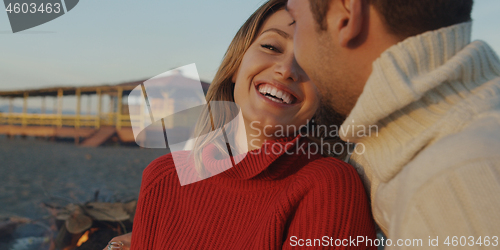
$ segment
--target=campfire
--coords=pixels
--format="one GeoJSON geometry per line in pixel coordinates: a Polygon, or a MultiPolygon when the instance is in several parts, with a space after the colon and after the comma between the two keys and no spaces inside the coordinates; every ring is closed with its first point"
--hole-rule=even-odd
{"type": "Polygon", "coordinates": [[[71,203],[62,208],[55,205],[43,204],[49,211],[52,215],[50,221],[53,222],[44,223],[39,220],[33,220],[25,218],[13,217],[0,220],[0,238],[10,237],[19,225],[31,224],[42,226],[49,233],[42,237],[30,237],[17,239],[10,250],[25,249],[34,249],[44,245],[43,249],[56,250],[88,250],[103,249],[112,238],[131,231],[137,202],[134,200],[126,203],[118,202],[113,203],[101,202],[88,202],[84,204],[75,204],[71,203]]]}
{"type": "Polygon", "coordinates": [[[126,203],[89,202],[81,205],[75,204],[70,204],[63,208],[55,210],[56,225],[59,230],[55,239],[55,249],[69,250],[102,249],[106,246],[109,240],[114,237],[131,231],[134,214],[137,201],[131,201],[126,203]]]}
{"type": "Polygon", "coordinates": [[[133,220],[137,203],[136,200],[125,202],[98,202],[98,190],[93,201],[84,203],[70,203],[62,206],[54,203],[41,203],[42,207],[48,210],[50,215],[40,219],[30,219],[13,216],[5,217],[0,217],[0,249],[2,244],[10,244],[9,250],[32,249],[61,250],[92,250],[105,248],[108,243],[112,238],[126,233],[131,232],[133,220]],[[42,233],[35,233],[29,237],[12,238],[16,231],[34,227],[40,229],[37,231],[42,233]]]}

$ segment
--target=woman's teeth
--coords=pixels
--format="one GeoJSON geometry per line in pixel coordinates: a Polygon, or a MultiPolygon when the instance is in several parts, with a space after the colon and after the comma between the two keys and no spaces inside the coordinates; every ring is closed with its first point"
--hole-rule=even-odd
{"type": "Polygon", "coordinates": [[[258,91],[263,95],[269,99],[278,103],[282,103],[291,104],[293,99],[293,97],[289,94],[288,93],[278,89],[271,85],[267,84],[262,84],[260,85],[259,86],[258,91]]]}

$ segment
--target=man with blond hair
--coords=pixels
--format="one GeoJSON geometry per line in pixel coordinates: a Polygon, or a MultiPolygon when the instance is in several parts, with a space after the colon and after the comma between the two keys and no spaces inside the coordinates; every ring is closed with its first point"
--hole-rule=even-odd
{"type": "Polygon", "coordinates": [[[341,139],[357,144],[350,161],[360,174],[370,195],[374,220],[396,248],[410,247],[404,240],[422,239],[422,246],[452,247],[465,245],[471,247],[498,246],[500,234],[500,64],[497,54],[483,41],[471,41],[471,18],[473,0],[289,0],[287,8],[294,20],[295,32],[294,43],[296,60],[317,86],[322,96],[323,112],[331,112],[333,117],[343,116],[341,139]],[[376,134],[361,130],[377,127],[376,134]]]}

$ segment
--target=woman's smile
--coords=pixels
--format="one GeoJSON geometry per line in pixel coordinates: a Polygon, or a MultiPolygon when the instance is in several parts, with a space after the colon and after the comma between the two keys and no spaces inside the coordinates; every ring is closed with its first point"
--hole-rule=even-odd
{"type": "Polygon", "coordinates": [[[283,107],[289,107],[295,104],[299,103],[297,96],[291,89],[282,84],[274,82],[273,83],[264,81],[259,81],[254,84],[255,88],[260,95],[262,97],[275,103],[279,104],[283,107]]]}

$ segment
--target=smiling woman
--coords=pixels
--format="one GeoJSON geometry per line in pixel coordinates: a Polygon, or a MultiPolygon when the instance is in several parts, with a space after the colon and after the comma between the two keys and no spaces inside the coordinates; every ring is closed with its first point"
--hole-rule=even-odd
{"type": "MultiPolygon", "coordinates": [[[[161,157],[152,162],[144,172],[132,233],[115,238],[110,242],[109,249],[127,249],[130,245],[134,249],[280,249],[303,245],[309,242],[311,246],[336,248],[335,239],[343,240],[360,236],[366,239],[375,239],[375,231],[366,195],[360,180],[353,167],[334,157],[325,157],[317,152],[310,152],[311,145],[317,145],[297,130],[292,130],[278,136],[275,130],[285,127],[306,127],[314,116],[319,106],[317,89],[295,60],[293,49],[294,28],[292,19],[284,9],[287,0],[271,0],[259,8],[240,29],[233,40],[206,97],[210,107],[200,119],[196,130],[199,135],[207,134],[196,140],[193,150],[173,153],[161,157]],[[243,121],[237,128],[214,130],[223,127],[240,113],[243,121]],[[231,105],[222,108],[222,112],[213,112],[218,101],[236,103],[241,110],[231,105]],[[228,138],[239,138],[246,137],[247,145],[228,143],[228,138]],[[179,180],[184,178],[197,179],[186,186],[179,180]],[[227,157],[226,151],[241,153],[227,157]],[[215,138],[226,138],[225,143],[215,138]],[[242,148],[232,148],[233,144],[242,148]]],[[[376,248],[360,242],[355,247],[376,248]]]]}
{"type": "MultiPolygon", "coordinates": [[[[287,12],[279,9],[264,22],[255,39],[246,51],[239,67],[231,80],[235,82],[234,93],[234,100],[241,108],[246,127],[250,126],[249,122],[257,122],[263,126],[268,125],[266,130],[271,130],[281,126],[290,126],[299,127],[310,120],[318,108],[319,104],[318,94],[316,88],[295,61],[293,50],[293,40],[294,28],[289,24],[293,21],[287,12]]],[[[272,135],[273,131],[264,131],[264,126],[258,129],[272,135]]],[[[267,139],[278,139],[276,138],[260,138],[262,142],[267,139]]],[[[254,139],[256,135],[248,135],[254,139]]]]}

